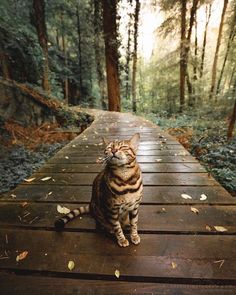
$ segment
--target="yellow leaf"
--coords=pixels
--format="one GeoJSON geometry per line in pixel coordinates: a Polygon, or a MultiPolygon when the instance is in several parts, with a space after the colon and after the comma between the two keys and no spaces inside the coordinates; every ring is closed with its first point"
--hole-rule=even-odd
{"type": "Polygon", "coordinates": [[[25,179],[23,180],[27,182],[31,182],[36,179],[35,178],[35,177],[27,179],[25,179]]]}
{"type": "Polygon", "coordinates": [[[71,210],[65,207],[63,207],[59,205],[57,205],[57,211],[62,214],[68,214],[71,210]]]}
{"type": "Polygon", "coordinates": [[[174,262],[171,263],[173,269],[175,269],[177,266],[178,265],[174,262]]]}
{"type": "Polygon", "coordinates": [[[115,270],[115,275],[118,279],[120,276],[120,271],[119,270],[115,270]]]}
{"type": "Polygon", "coordinates": [[[215,229],[220,232],[224,232],[228,230],[224,227],[222,226],[214,226],[215,229]]]}
{"type": "Polygon", "coordinates": [[[17,262],[21,260],[25,259],[28,254],[28,251],[25,251],[23,252],[18,255],[17,254],[16,260],[17,262]]]}
{"type": "Polygon", "coordinates": [[[46,181],[51,179],[53,177],[49,176],[47,177],[45,177],[40,180],[42,181],[46,181]]]}
{"type": "Polygon", "coordinates": [[[199,210],[197,208],[193,207],[191,207],[191,211],[196,214],[199,214],[199,210]]]}
{"type": "Polygon", "coordinates": [[[190,195],[186,194],[181,194],[181,197],[185,199],[192,199],[192,197],[190,195]]]}
{"type": "Polygon", "coordinates": [[[161,162],[163,160],[161,159],[155,159],[156,162],[161,162]]]}
{"type": "Polygon", "coordinates": [[[69,261],[68,264],[68,268],[69,270],[73,270],[75,266],[75,265],[74,261],[69,261]]]}
{"type": "Polygon", "coordinates": [[[207,199],[207,196],[205,194],[201,194],[200,200],[203,201],[207,199]]]}

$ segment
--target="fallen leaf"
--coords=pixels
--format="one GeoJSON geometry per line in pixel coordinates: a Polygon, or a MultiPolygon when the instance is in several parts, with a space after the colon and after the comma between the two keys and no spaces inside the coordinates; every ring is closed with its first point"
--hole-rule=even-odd
{"type": "Polygon", "coordinates": [[[26,258],[28,254],[28,251],[25,251],[23,252],[18,255],[17,254],[16,260],[17,262],[26,258]]]}
{"type": "Polygon", "coordinates": [[[68,214],[71,210],[65,207],[63,207],[59,205],[57,205],[57,212],[61,213],[62,214],[68,214]]]}
{"type": "Polygon", "coordinates": [[[46,181],[51,179],[53,177],[49,176],[47,177],[45,177],[40,180],[42,181],[46,181]]]}
{"type": "Polygon", "coordinates": [[[120,271],[119,270],[115,270],[115,275],[118,279],[120,276],[120,271]]]}
{"type": "Polygon", "coordinates": [[[156,162],[161,162],[163,160],[161,159],[155,159],[156,162]]]}
{"type": "Polygon", "coordinates": [[[208,225],[207,224],[205,228],[207,229],[205,230],[211,231],[212,230],[210,226],[208,225]]]}
{"type": "Polygon", "coordinates": [[[217,260],[219,261],[214,261],[214,263],[220,263],[219,268],[221,268],[225,261],[226,260],[217,260]]]}
{"type": "Polygon", "coordinates": [[[26,201],[22,203],[21,206],[24,207],[28,205],[28,201],[27,203],[26,201]]]}
{"type": "Polygon", "coordinates": [[[173,269],[175,269],[177,266],[178,265],[174,262],[171,263],[173,269]]]}
{"type": "Polygon", "coordinates": [[[31,182],[36,179],[35,178],[35,177],[27,179],[25,179],[23,180],[27,182],[31,182]]]}
{"type": "Polygon", "coordinates": [[[68,268],[69,270],[73,270],[75,266],[75,265],[74,261],[69,261],[68,264],[68,268]]]}
{"type": "Polygon", "coordinates": [[[207,199],[207,196],[205,194],[201,194],[200,200],[203,201],[207,199]]]}
{"type": "Polygon", "coordinates": [[[185,199],[192,199],[192,197],[190,195],[186,194],[181,194],[181,197],[185,199]]]}
{"type": "Polygon", "coordinates": [[[220,232],[224,232],[228,230],[224,227],[222,226],[214,226],[215,229],[220,232]]]}
{"type": "Polygon", "coordinates": [[[191,207],[191,211],[195,213],[195,214],[199,214],[199,210],[197,208],[193,207],[191,207]]]}

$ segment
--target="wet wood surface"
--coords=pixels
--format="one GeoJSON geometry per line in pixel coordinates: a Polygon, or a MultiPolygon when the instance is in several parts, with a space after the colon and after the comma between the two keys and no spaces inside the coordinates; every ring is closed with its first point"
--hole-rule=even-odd
{"type": "Polygon", "coordinates": [[[141,118],[132,115],[97,111],[92,111],[96,116],[94,123],[84,132],[50,159],[41,169],[33,174],[30,182],[25,181],[12,191],[1,196],[0,201],[0,294],[158,294],[236,294],[236,200],[215,181],[189,152],[172,137],[153,124],[141,118]],[[118,246],[112,237],[97,229],[93,218],[88,215],[81,216],[67,225],[63,232],[55,231],[54,222],[61,214],[57,212],[57,204],[72,209],[90,202],[91,186],[96,175],[103,167],[98,158],[103,156],[102,136],[110,139],[131,137],[135,132],[140,132],[141,140],[138,157],[143,174],[144,194],[140,210],[139,228],[141,236],[141,244],[137,246],[133,245],[123,249],[118,246]],[[25,251],[29,254],[22,260],[16,262],[16,256],[25,251]],[[74,261],[75,267],[69,271],[68,261],[74,261]],[[119,278],[114,274],[119,270],[119,278]]]}

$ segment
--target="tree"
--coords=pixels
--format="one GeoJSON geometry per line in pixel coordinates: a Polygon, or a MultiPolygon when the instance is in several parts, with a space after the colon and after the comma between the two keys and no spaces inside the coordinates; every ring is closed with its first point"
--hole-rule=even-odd
{"type": "Polygon", "coordinates": [[[200,71],[200,78],[202,78],[203,74],[204,65],[205,53],[206,44],[207,36],[207,32],[210,19],[211,15],[211,10],[212,4],[209,4],[209,8],[207,4],[206,6],[206,11],[205,9],[206,13],[205,11],[206,17],[206,21],[205,25],[204,34],[202,50],[201,58],[200,71]]]}
{"type": "Polygon", "coordinates": [[[48,51],[48,47],[47,34],[45,18],[45,4],[44,0],[33,0],[34,16],[34,21],[38,36],[39,43],[42,49],[43,53],[43,67],[42,82],[42,86],[44,90],[49,92],[50,90],[49,75],[49,70],[48,51]]]}
{"type": "MultiPolygon", "coordinates": [[[[227,139],[230,140],[233,136],[233,132],[236,120],[236,98],[234,104],[233,112],[230,119],[227,133],[227,139]]],[[[234,94],[236,94],[236,82],[235,80],[234,90],[234,94]]]]}
{"type": "Polygon", "coordinates": [[[103,12],[103,27],[105,43],[106,70],[107,78],[108,100],[108,107],[110,111],[120,111],[120,94],[119,83],[118,60],[118,52],[117,29],[117,23],[116,25],[117,17],[117,0],[102,0],[103,12]]]}
{"type": "Polygon", "coordinates": [[[224,72],[226,64],[230,50],[232,43],[235,37],[236,31],[235,27],[236,25],[236,5],[235,3],[233,17],[230,26],[230,30],[227,45],[225,54],[222,67],[220,73],[219,78],[217,84],[216,94],[216,98],[220,91],[220,87],[224,72]]]}
{"type": "Polygon", "coordinates": [[[182,0],[181,3],[181,33],[180,52],[180,112],[182,112],[185,104],[185,87],[186,69],[186,14],[187,8],[186,6],[187,2],[186,0],[182,0]]]}
{"type": "MultiPolygon", "coordinates": [[[[128,101],[130,98],[130,70],[131,52],[131,37],[132,29],[131,31],[132,26],[133,14],[129,12],[128,32],[126,51],[126,62],[124,70],[125,72],[125,97],[128,101]]],[[[131,7],[132,5],[132,0],[129,0],[129,3],[131,7]]]]}
{"type": "Polygon", "coordinates": [[[209,97],[210,101],[215,95],[216,78],[217,74],[217,67],[219,51],[221,43],[223,27],[224,23],[224,19],[228,3],[228,0],[224,0],[224,1],[221,18],[218,35],[216,47],[213,64],[212,68],[212,72],[211,77],[212,75],[211,81],[211,85],[209,97]]]}
{"type": "Polygon", "coordinates": [[[134,45],[133,60],[132,79],[132,106],[133,112],[136,112],[137,110],[136,85],[136,81],[137,63],[137,55],[138,37],[138,27],[139,19],[140,5],[140,1],[138,0],[136,0],[136,4],[134,18],[134,45]]]}
{"type": "Polygon", "coordinates": [[[105,53],[104,50],[104,39],[101,33],[102,31],[102,13],[101,4],[100,0],[94,0],[94,43],[95,57],[97,74],[98,82],[100,93],[100,97],[102,109],[107,109],[106,99],[107,95],[106,88],[106,84],[104,72],[104,63],[105,65],[104,58],[105,53]]]}

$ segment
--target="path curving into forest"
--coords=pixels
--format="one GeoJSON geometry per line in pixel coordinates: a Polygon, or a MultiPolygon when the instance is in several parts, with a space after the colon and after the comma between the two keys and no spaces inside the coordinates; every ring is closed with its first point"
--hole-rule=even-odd
{"type": "Polygon", "coordinates": [[[236,208],[236,200],[209,175],[194,157],[189,154],[180,143],[151,122],[128,113],[121,113],[92,110],[86,111],[96,116],[94,122],[80,135],[61,150],[27,181],[21,184],[13,191],[4,195],[0,200],[0,281],[1,291],[5,294],[31,294],[71,294],[76,290],[82,294],[91,293],[96,287],[96,294],[122,294],[156,292],[168,294],[236,294],[236,226],[235,222],[236,208]],[[85,215],[68,224],[62,233],[56,233],[54,226],[54,220],[61,215],[57,211],[57,204],[71,209],[90,201],[92,181],[103,166],[96,161],[103,153],[102,136],[112,139],[131,137],[136,131],[142,136],[137,158],[143,171],[144,195],[140,210],[139,227],[142,241],[139,246],[131,245],[125,249],[118,247],[111,238],[96,230],[94,219],[85,215]],[[16,262],[16,256],[25,251],[29,252],[23,260],[16,262]],[[74,261],[75,265],[73,270],[68,269],[68,261],[74,261]],[[119,279],[114,273],[118,270],[120,274],[119,279]]]}

